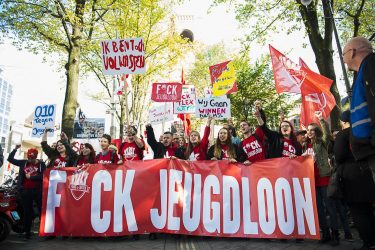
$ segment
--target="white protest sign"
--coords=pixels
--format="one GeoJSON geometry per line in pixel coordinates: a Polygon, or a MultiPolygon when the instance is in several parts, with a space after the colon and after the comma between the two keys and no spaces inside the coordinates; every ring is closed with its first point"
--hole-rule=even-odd
{"type": "Polygon", "coordinates": [[[102,52],[102,56],[103,72],[106,75],[131,74],[144,74],[146,71],[144,54],[145,54],[143,39],[141,38],[130,38],[128,39],[118,39],[102,41],[100,44],[102,52]]]}
{"type": "Polygon", "coordinates": [[[209,116],[210,115],[215,118],[221,120],[221,119],[230,118],[231,116],[231,109],[230,100],[225,96],[221,96],[223,97],[209,98],[197,98],[196,101],[196,110],[195,114],[197,118],[205,118],[209,116]]]}
{"type": "Polygon", "coordinates": [[[167,104],[163,105],[159,105],[152,107],[149,111],[149,121],[152,125],[161,124],[164,122],[173,121],[174,119],[173,114],[173,110],[171,105],[170,104],[167,104]]]}
{"type": "Polygon", "coordinates": [[[174,102],[174,114],[186,114],[195,113],[195,89],[193,85],[182,85],[182,90],[181,101],[179,102],[174,102]]]}
{"type": "Polygon", "coordinates": [[[47,136],[52,137],[54,133],[55,118],[56,110],[56,104],[51,104],[53,105],[41,105],[36,107],[34,113],[33,123],[33,127],[31,136],[34,137],[41,137],[44,132],[45,128],[47,128],[52,129],[48,132],[47,136]]]}

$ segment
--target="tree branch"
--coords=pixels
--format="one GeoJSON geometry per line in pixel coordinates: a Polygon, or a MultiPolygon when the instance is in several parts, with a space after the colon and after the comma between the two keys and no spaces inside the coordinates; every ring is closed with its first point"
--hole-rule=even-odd
{"type": "Polygon", "coordinates": [[[66,11],[63,5],[60,0],[54,0],[57,11],[61,16],[61,20],[66,36],[68,40],[69,46],[71,49],[73,46],[73,45],[72,41],[71,36],[68,29],[67,24],[65,20],[66,15],[66,11]]]}

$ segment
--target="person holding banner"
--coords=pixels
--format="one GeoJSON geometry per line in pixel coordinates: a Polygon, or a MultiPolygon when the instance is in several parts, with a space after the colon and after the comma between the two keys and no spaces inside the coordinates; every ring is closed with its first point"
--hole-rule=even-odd
{"type": "Polygon", "coordinates": [[[229,162],[234,163],[238,162],[237,161],[238,155],[238,150],[236,146],[232,143],[231,136],[229,130],[225,128],[221,128],[218,133],[218,136],[216,141],[214,145],[211,146],[208,152],[208,159],[213,160],[229,160],[229,162]]]}
{"type": "Polygon", "coordinates": [[[100,146],[102,150],[103,151],[96,155],[95,162],[95,163],[104,164],[118,164],[119,158],[117,153],[109,148],[111,144],[111,136],[107,134],[103,134],[100,140],[100,146]]]}
{"type": "Polygon", "coordinates": [[[245,165],[249,165],[257,161],[262,160],[266,158],[264,140],[265,140],[265,136],[262,129],[258,126],[252,134],[250,124],[246,121],[240,121],[240,129],[245,139],[240,143],[239,148],[239,157],[240,161],[244,163],[245,165]]]}
{"type": "Polygon", "coordinates": [[[212,117],[208,117],[202,140],[201,141],[200,134],[196,131],[191,131],[189,138],[188,144],[186,148],[185,155],[185,159],[193,161],[207,160],[207,153],[209,141],[210,129],[211,123],[213,118],[212,117]]]}
{"type": "Polygon", "coordinates": [[[314,157],[314,169],[316,196],[317,207],[320,227],[323,233],[320,243],[326,243],[332,240],[331,245],[339,245],[339,236],[337,216],[333,207],[332,199],[331,201],[327,195],[327,189],[329,182],[331,172],[328,160],[328,148],[330,140],[330,132],[328,124],[323,118],[321,110],[314,113],[320,122],[321,128],[318,124],[314,123],[309,124],[307,128],[307,138],[308,136],[307,147],[303,155],[305,156],[310,155],[314,157]],[[330,217],[330,223],[332,234],[330,233],[325,211],[326,209],[330,217]]]}
{"type": "Polygon", "coordinates": [[[35,201],[40,215],[41,214],[42,188],[42,181],[43,173],[46,167],[43,161],[37,159],[38,154],[38,150],[32,148],[27,151],[27,160],[18,160],[14,158],[17,151],[22,145],[17,145],[13,151],[9,154],[8,158],[8,162],[19,167],[19,175],[17,185],[21,198],[21,203],[23,208],[24,218],[23,222],[24,226],[25,236],[26,239],[30,239],[31,235],[31,228],[33,217],[33,202],[35,201]]]}
{"type": "Polygon", "coordinates": [[[48,167],[60,168],[61,167],[75,167],[77,163],[78,158],[78,154],[72,149],[68,141],[68,139],[65,133],[63,132],[62,131],[60,136],[61,138],[60,140],[56,142],[56,148],[54,149],[47,144],[47,131],[50,130],[46,128],[44,131],[41,144],[43,152],[46,154],[49,159],[49,162],[48,167]]]}
{"type": "Polygon", "coordinates": [[[121,164],[125,161],[142,160],[144,156],[143,152],[145,149],[145,144],[143,140],[137,137],[137,130],[135,126],[129,126],[126,132],[126,138],[124,142],[121,145],[119,149],[119,153],[121,158],[119,162],[117,163],[121,164]]]}
{"type": "Polygon", "coordinates": [[[184,159],[184,155],[179,153],[179,151],[177,151],[177,148],[173,146],[173,135],[172,133],[168,131],[163,133],[162,138],[162,142],[157,142],[155,136],[153,129],[151,125],[152,124],[147,124],[146,127],[147,141],[151,148],[154,154],[154,159],[169,158],[175,158],[184,159]]]}
{"type": "Polygon", "coordinates": [[[260,110],[257,105],[254,114],[256,118],[260,127],[267,138],[268,143],[268,147],[267,158],[272,158],[287,157],[291,158],[302,155],[302,148],[295,135],[293,125],[289,121],[285,120],[280,123],[279,130],[278,132],[270,130],[266,125],[263,120],[260,110]]]}
{"type": "Polygon", "coordinates": [[[95,162],[95,158],[96,156],[95,151],[93,147],[90,143],[84,143],[82,148],[80,151],[80,152],[77,165],[79,166],[83,166],[87,164],[92,164],[95,162]]]}

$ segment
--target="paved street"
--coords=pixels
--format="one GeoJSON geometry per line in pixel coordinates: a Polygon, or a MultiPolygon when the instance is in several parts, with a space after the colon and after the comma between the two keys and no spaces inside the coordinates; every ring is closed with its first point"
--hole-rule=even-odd
{"type": "Polygon", "coordinates": [[[102,250],[109,249],[160,249],[167,250],[171,249],[184,250],[200,250],[213,249],[218,250],[223,249],[231,249],[235,250],[250,249],[302,249],[306,250],[315,249],[327,249],[350,250],[356,247],[360,247],[361,243],[355,231],[354,233],[355,242],[348,242],[342,239],[340,246],[336,247],[332,247],[328,245],[321,245],[314,241],[306,241],[302,243],[297,243],[292,240],[285,242],[274,240],[270,241],[259,239],[230,239],[207,237],[188,237],[184,236],[179,238],[169,235],[162,236],[156,240],[149,240],[146,235],[141,236],[141,240],[135,241],[127,237],[116,239],[93,238],[91,239],[74,239],[70,238],[64,240],[60,238],[47,241],[34,236],[31,240],[26,241],[17,235],[12,233],[8,239],[0,244],[0,250],[25,249],[29,250],[33,249],[44,250],[51,249],[60,250],[67,249],[71,250],[98,249],[102,250]]]}

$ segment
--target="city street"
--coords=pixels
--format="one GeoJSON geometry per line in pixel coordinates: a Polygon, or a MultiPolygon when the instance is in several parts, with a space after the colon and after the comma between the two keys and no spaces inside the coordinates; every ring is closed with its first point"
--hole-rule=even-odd
{"type": "Polygon", "coordinates": [[[331,246],[326,244],[322,245],[315,241],[308,240],[301,243],[297,243],[293,240],[286,241],[274,240],[269,241],[261,239],[232,239],[208,237],[189,237],[183,236],[180,238],[170,235],[165,235],[156,240],[149,240],[147,235],[141,236],[141,240],[135,241],[128,237],[116,239],[95,238],[89,239],[71,238],[65,239],[59,238],[51,240],[45,240],[34,236],[31,240],[26,241],[21,237],[13,233],[4,242],[0,243],[0,249],[4,250],[19,249],[31,249],[46,250],[51,249],[60,250],[67,249],[71,250],[98,249],[102,250],[109,249],[161,249],[170,250],[174,249],[183,250],[200,250],[213,249],[217,250],[224,249],[300,249],[308,250],[313,249],[331,249],[350,250],[361,246],[361,242],[358,237],[357,232],[353,229],[354,237],[354,242],[349,242],[342,239],[340,245],[336,247],[331,246]]]}

